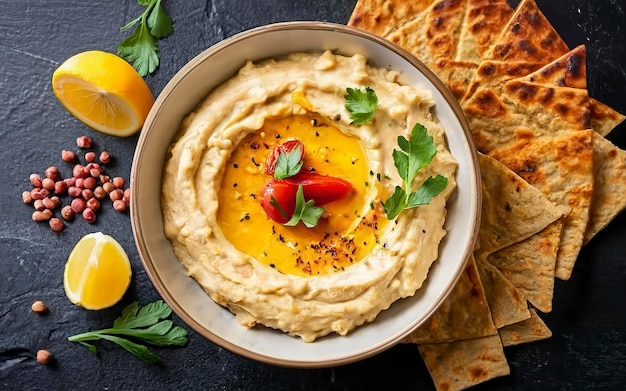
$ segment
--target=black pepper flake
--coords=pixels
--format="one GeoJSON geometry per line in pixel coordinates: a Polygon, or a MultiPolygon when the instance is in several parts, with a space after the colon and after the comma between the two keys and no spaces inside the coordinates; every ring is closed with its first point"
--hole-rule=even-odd
{"type": "Polygon", "coordinates": [[[369,186],[369,182],[367,181],[365,181],[365,186],[368,187],[369,186]]]}
{"type": "Polygon", "coordinates": [[[275,226],[273,224],[271,228],[272,235],[276,234],[275,226]]]}
{"type": "Polygon", "coordinates": [[[278,240],[283,243],[285,242],[285,240],[283,236],[281,235],[283,234],[279,234],[278,240]]]}
{"type": "Polygon", "coordinates": [[[270,147],[267,143],[263,143],[264,148],[266,149],[270,149],[270,147]]]}
{"type": "Polygon", "coordinates": [[[422,231],[424,235],[426,232],[426,230],[424,229],[422,231]]]}
{"type": "Polygon", "coordinates": [[[386,249],[387,247],[388,249],[388,243],[385,243],[381,246],[386,249]]]}
{"type": "Polygon", "coordinates": [[[238,168],[239,167],[237,163],[235,163],[237,162],[233,163],[233,167],[236,168],[238,168]]]}
{"type": "Polygon", "coordinates": [[[271,263],[268,265],[272,268],[275,268],[275,264],[271,263]]]}
{"type": "Polygon", "coordinates": [[[250,197],[253,197],[251,198],[256,199],[256,194],[254,193],[250,193],[250,197]]]}
{"type": "Polygon", "coordinates": [[[261,165],[255,161],[255,159],[254,155],[251,159],[252,163],[256,166],[257,166],[257,167],[261,165]]]}
{"type": "Polygon", "coordinates": [[[258,142],[254,141],[255,142],[251,142],[250,147],[251,149],[255,150],[259,148],[260,146],[258,142]]]}
{"type": "Polygon", "coordinates": [[[278,139],[282,138],[281,137],[281,135],[280,134],[276,134],[275,138],[278,139]]]}
{"type": "Polygon", "coordinates": [[[307,171],[310,172],[314,172],[316,171],[314,167],[309,165],[307,168],[307,171]]]}
{"type": "Polygon", "coordinates": [[[319,137],[320,135],[318,131],[316,131],[315,134],[316,137],[319,137]]]}
{"type": "Polygon", "coordinates": [[[380,182],[381,180],[381,175],[382,174],[378,173],[376,175],[377,180],[380,182]]]}
{"type": "Polygon", "coordinates": [[[374,175],[374,173],[371,169],[369,172],[369,175],[374,175]]]}
{"type": "Polygon", "coordinates": [[[313,126],[317,126],[318,122],[317,124],[317,118],[316,120],[315,118],[311,120],[311,125],[313,126]]]}
{"type": "Polygon", "coordinates": [[[237,187],[239,185],[237,183],[233,183],[233,187],[237,187]]]}

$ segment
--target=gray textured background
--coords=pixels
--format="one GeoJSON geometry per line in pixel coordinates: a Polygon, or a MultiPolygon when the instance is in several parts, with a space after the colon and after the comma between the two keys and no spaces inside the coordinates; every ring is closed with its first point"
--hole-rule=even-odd
{"type": "MultiPolygon", "coordinates": [[[[77,219],[60,235],[52,233],[46,225],[30,222],[31,207],[23,205],[19,194],[30,187],[28,179],[31,172],[42,173],[49,164],[57,165],[68,175],[70,168],[59,158],[61,149],[75,149],[75,138],[86,133],[94,138],[96,150],[108,149],[115,158],[108,174],[128,177],[137,136],[119,139],[93,132],[67,114],[51,92],[51,73],[68,57],[82,51],[96,49],[114,52],[123,35],[117,29],[141,12],[135,1],[107,1],[61,0],[49,1],[1,0],[0,9],[0,187],[0,389],[16,390],[63,389],[117,390],[180,389],[243,390],[295,390],[428,389],[434,388],[414,346],[398,346],[370,359],[342,367],[314,370],[277,368],[238,357],[191,332],[188,347],[154,350],[163,358],[160,365],[146,365],[117,346],[102,343],[97,357],[81,346],[67,342],[68,335],[109,326],[125,305],[136,299],[142,304],[159,298],[143,270],[132,237],[129,216],[105,207],[94,226],[77,219]],[[70,304],[63,293],[62,276],[64,263],[75,242],[86,233],[100,230],[112,235],[123,245],[131,259],[134,273],[132,286],[122,302],[109,310],[89,312],[70,304]],[[37,349],[49,349],[56,357],[52,366],[40,366],[34,359],[37,349]],[[31,302],[40,299],[48,304],[52,312],[43,318],[30,312],[31,302]]],[[[626,216],[620,216],[582,251],[571,281],[556,283],[555,310],[544,318],[555,334],[550,340],[506,349],[513,375],[483,384],[476,389],[619,389],[626,381],[626,312],[624,283],[626,275],[626,216]]],[[[174,22],[174,34],[159,43],[162,67],[146,79],[156,96],[181,66],[212,44],[245,29],[272,22],[292,20],[321,20],[346,24],[355,0],[268,0],[261,2],[238,0],[205,1],[195,0],[163,1],[174,22]]],[[[571,47],[587,43],[590,94],[626,114],[626,80],[625,5],[623,0],[542,0],[539,5],[571,47]]],[[[626,149],[625,126],[621,126],[609,138],[619,146],[626,149]]]]}

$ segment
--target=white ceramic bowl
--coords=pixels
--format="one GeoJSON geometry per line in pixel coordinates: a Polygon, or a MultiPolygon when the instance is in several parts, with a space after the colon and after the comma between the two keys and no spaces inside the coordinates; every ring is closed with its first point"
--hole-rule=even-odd
{"type": "Polygon", "coordinates": [[[206,50],[185,65],[166,86],[156,101],[146,121],[138,142],[131,173],[132,202],[131,207],[131,220],[136,243],[146,271],[158,292],[184,322],[198,333],[224,348],[246,357],[275,365],[295,367],[324,367],[344,364],[369,357],[393,346],[424,322],[442,302],[456,282],[473,247],[478,228],[480,205],[480,179],[477,162],[467,123],[454,97],[427,67],[399,47],[374,35],[342,25],[319,22],[287,22],[256,28],[231,37],[206,50]],[[168,240],[164,235],[160,199],[162,172],[166,151],[182,120],[212,89],[230,77],[249,59],[255,60],[279,56],[294,52],[324,51],[328,49],[343,55],[363,54],[373,65],[399,71],[416,87],[432,91],[436,102],[435,113],[444,127],[451,152],[459,162],[457,177],[458,187],[450,201],[446,228],[448,232],[441,246],[440,256],[431,269],[424,285],[413,297],[397,301],[373,322],[359,327],[346,336],[330,335],[309,343],[261,325],[249,330],[240,326],[230,312],[212,301],[178,261],[168,240]]]}

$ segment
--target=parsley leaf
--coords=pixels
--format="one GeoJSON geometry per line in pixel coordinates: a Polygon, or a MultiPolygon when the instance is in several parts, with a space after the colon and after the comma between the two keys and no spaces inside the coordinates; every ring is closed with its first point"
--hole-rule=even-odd
{"type": "Polygon", "coordinates": [[[304,195],[303,186],[299,184],[296,194],[296,204],[294,212],[290,220],[283,224],[287,226],[296,226],[300,220],[309,228],[315,227],[324,211],[323,208],[314,206],[314,200],[305,201],[304,195]]]}
{"type": "Polygon", "coordinates": [[[395,218],[402,210],[428,204],[433,198],[444,190],[447,185],[448,179],[441,175],[427,178],[416,191],[411,192],[412,184],[419,171],[430,163],[436,154],[436,148],[432,136],[428,135],[426,127],[418,123],[413,128],[411,134],[411,141],[402,136],[397,137],[400,150],[393,150],[394,163],[403,182],[404,187],[396,186],[394,192],[387,200],[382,203],[387,216],[390,220],[395,218]]]}
{"type": "Polygon", "coordinates": [[[345,108],[350,112],[350,117],[353,124],[358,125],[364,124],[373,120],[378,103],[378,99],[374,90],[369,87],[365,87],[365,92],[360,91],[362,90],[349,87],[346,89],[347,93],[344,97],[346,100],[345,108]]]}
{"type": "Polygon", "coordinates": [[[276,162],[274,174],[274,178],[279,180],[294,176],[301,170],[303,163],[302,159],[304,151],[304,147],[301,143],[297,143],[290,151],[280,153],[276,162]]]}
{"type": "Polygon", "coordinates": [[[90,349],[93,353],[97,353],[97,349],[94,345],[87,342],[103,339],[113,342],[125,349],[146,363],[154,363],[159,361],[159,357],[138,341],[157,346],[183,346],[187,344],[187,330],[179,326],[174,326],[172,320],[162,320],[171,314],[171,308],[160,299],[141,308],[135,301],[122,310],[121,315],[115,320],[112,328],[98,330],[75,335],[67,339],[72,342],[78,342],[90,349]],[[119,336],[126,336],[134,338],[139,342],[135,342],[119,336]]]}
{"type": "Polygon", "coordinates": [[[173,32],[172,21],[165,11],[162,6],[162,0],[138,0],[138,4],[146,7],[143,13],[137,18],[123,26],[119,29],[122,31],[129,29],[139,23],[132,34],[124,40],[118,46],[118,54],[131,64],[141,76],[145,76],[149,73],[153,73],[159,64],[157,40],[168,36],[173,32]]]}

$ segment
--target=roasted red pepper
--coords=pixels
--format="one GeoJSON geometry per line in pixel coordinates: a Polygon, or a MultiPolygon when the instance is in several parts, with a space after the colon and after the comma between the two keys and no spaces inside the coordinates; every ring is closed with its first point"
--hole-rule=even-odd
{"type": "Polygon", "coordinates": [[[320,206],[346,197],[353,189],[350,183],[342,179],[319,174],[312,172],[302,172],[294,176],[281,180],[272,179],[265,184],[262,192],[261,205],[269,217],[273,220],[282,224],[288,222],[295,211],[296,197],[296,193],[299,186],[302,185],[305,201],[313,200],[315,206],[320,206]],[[280,208],[280,210],[277,208],[272,201],[272,196],[280,208]],[[281,209],[286,215],[281,214],[281,209]]]}
{"type": "Polygon", "coordinates": [[[302,156],[304,156],[304,146],[302,142],[296,139],[289,139],[281,144],[274,148],[267,158],[265,162],[265,173],[269,175],[274,175],[275,167],[279,157],[281,153],[288,153],[292,151],[296,147],[302,147],[302,156]]]}

